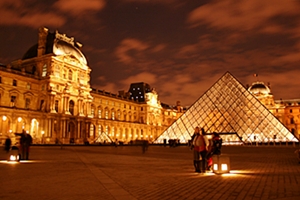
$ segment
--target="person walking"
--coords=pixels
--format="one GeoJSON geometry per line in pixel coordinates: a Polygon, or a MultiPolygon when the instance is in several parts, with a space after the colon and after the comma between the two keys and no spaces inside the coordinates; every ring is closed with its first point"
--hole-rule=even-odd
{"type": "Polygon", "coordinates": [[[9,152],[11,147],[11,143],[12,143],[10,138],[8,135],[5,141],[5,145],[4,150],[8,153],[9,152]]]}
{"type": "Polygon", "coordinates": [[[146,140],[142,140],[142,153],[145,153],[148,149],[148,141],[146,140]]]}
{"type": "Polygon", "coordinates": [[[23,129],[20,140],[21,150],[21,159],[24,160],[28,160],[29,158],[29,152],[30,146],[32,143],[32,138],[30,134],[29,134],[24,130],[23,129]]]}
{"type": "Polygon", "coordinates": [[[205,173],[206,167],[205,169],[206,162],[206,158],[207,148],[204,136],[204,130],[203,128],[201,129],[198,127],[197,128],[196,126],[195,131],[193,136],[192,147],[194,151],[194,161],[195,171],[199,173],[205,173]],[[200,129],[201,130],[201,134],[200,131],[200,129]]]}
{"type": "Polygon", "coordinates": [[[200,159],[199,157],[200,165],[200,173],[205,173],[206,171],[207,161],[206,157],[207,157],[208,144],[209,145],[204,128],[201,128],[200,135],[199,137],[198,135],[197,143],[199,147],[199,151],[200,159]]]}
{"type": "Polygon", "coordinates": [[[199,159],[199,155],[198,146],[196,146],[196,138],[200,135],[200,131],[199,127],[196,127],[192,136],[191,141],[191,150],[193,150],[193,162],[195,170],[195,172],[200,172],[199,159]]]}
{"type": "Polygon", "coordinates": [[[222,140],[222,139],[218,133],[214,132],[213,131],[212,144],[212,155],[219,155],[221,154],[222,140]]]}

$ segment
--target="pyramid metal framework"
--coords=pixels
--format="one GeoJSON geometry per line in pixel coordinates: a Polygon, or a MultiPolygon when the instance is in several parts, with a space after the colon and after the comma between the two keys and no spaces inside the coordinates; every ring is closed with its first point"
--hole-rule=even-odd
{"type": "Polygon", "coordinates": [[[227,71],[216,83],[212,85],[210,89],[205,92],[191,107],[156,139],[154,143],[162,143],[171,139],[179,139],[181,143],[186,143],[190,140],[196,126],[202,127],[208,134],[214,132],[220,133],[224,143],[230,144],[239,143],[248,143],[259,142],[263,143],[274,142],[299,142],[299,140],[256,98],[235,78],[227,71]]]}

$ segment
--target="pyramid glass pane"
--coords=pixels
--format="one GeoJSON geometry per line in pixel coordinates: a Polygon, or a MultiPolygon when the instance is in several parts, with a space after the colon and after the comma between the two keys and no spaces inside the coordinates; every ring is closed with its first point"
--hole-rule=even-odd
{"type": "Polygon", "coordinates": [[[245,88],[241,83],[228,72],[227,72],[212,86],[175,122],[160,135],[154,143],[163,143],[164,140],[173,139],[179,139],[181,143],[185,143],[190,140],[195,127],[198,126],[205,129],[208,134],[215,132],[220,133],[225,144],[251,143],[254,142],[299,142],[298,140],[267,108],[248,91],[245,88]]]}

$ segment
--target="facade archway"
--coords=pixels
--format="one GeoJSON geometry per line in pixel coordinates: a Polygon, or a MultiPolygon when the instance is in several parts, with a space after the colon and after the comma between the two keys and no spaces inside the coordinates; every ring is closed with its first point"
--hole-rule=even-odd
{"type": "Polygon", "coordinates": [[[0,133],[3,135],[7,135],[8,137],[11,132],[11,128],[10,130],[11,121],[10,118],[4,115],[3,115],[0,122],[1,122],[0,125],[0,133]]]}
{"type": "Polygon", "coordinates": [[[89,132],[89,136],[91,139],[95,139],[96,137],[95,127],[94,124],[91,123],[90,125],[89,132]]]}
{"type": "Polygon", "coordinates": [[[31,122],[31,126],[29,131],[33,139],[36,140],[37,138],[41,138],[41,134],[43,134],[39,132],[39,123],[36,119],[32,119],[31,122]]]}
{"type": "Polygon", "coordinates": [[[75,104],[73,100],[70,100],[69,105],[69,112],[72,114],[70,115],[74,115],[74,108],[75,104]]]}
{"type": "Polygon", "coordinates": [[[74,122],[72,121],[70,121],[68,125],[68,133],[67,137],[69,137],[71,139],[75,139],[76,137],[76,128],[74,127],[76,127],[74,122]]]}
{"type": "Polygon", "coordinates": [[[22,133],[22,130],[25,129],[25,124],[26,124],[24,119],[22,117],[18,117],[16,123],[16,133],[22,133]]]}

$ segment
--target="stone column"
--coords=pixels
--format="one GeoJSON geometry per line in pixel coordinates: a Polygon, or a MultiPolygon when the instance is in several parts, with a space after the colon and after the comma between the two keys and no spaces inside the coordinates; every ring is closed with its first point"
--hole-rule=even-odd
{"type": "Polygon", "coordinates": [[[64,120],[66,119],[62,120],[62,138],[65,138],[66,136],[66,120],[64,120]]]}
{"type": "Polygon", "coordinates": [[[77,124],[77,138],[80,139],[81,139],[81,121],[78,121],[77,124]]]}
{"type": "Polygon", "coordinates": [[[54,99],[55,95],[51,95],[50,98],[50,113],[56,113],[55,107],[55,103],[54,99]]]}
{"type": "Polygon", "coordinates": [[[65,101],[63,102],[64,108],[63,109],[65,114],[70,114],[69,109],[69,97],[68,96],[64,96],[63,100],[65,101]]]}
{"type": "Polygon", "coordinates": [[[86,126],[85,131],[86,129],[85,133],[86,131],[85,135],[86,133],[86,137],[90,138],[90,137],[89,133],[90,135],[89,130],[89,122],[86,122],[86,126]]]}

